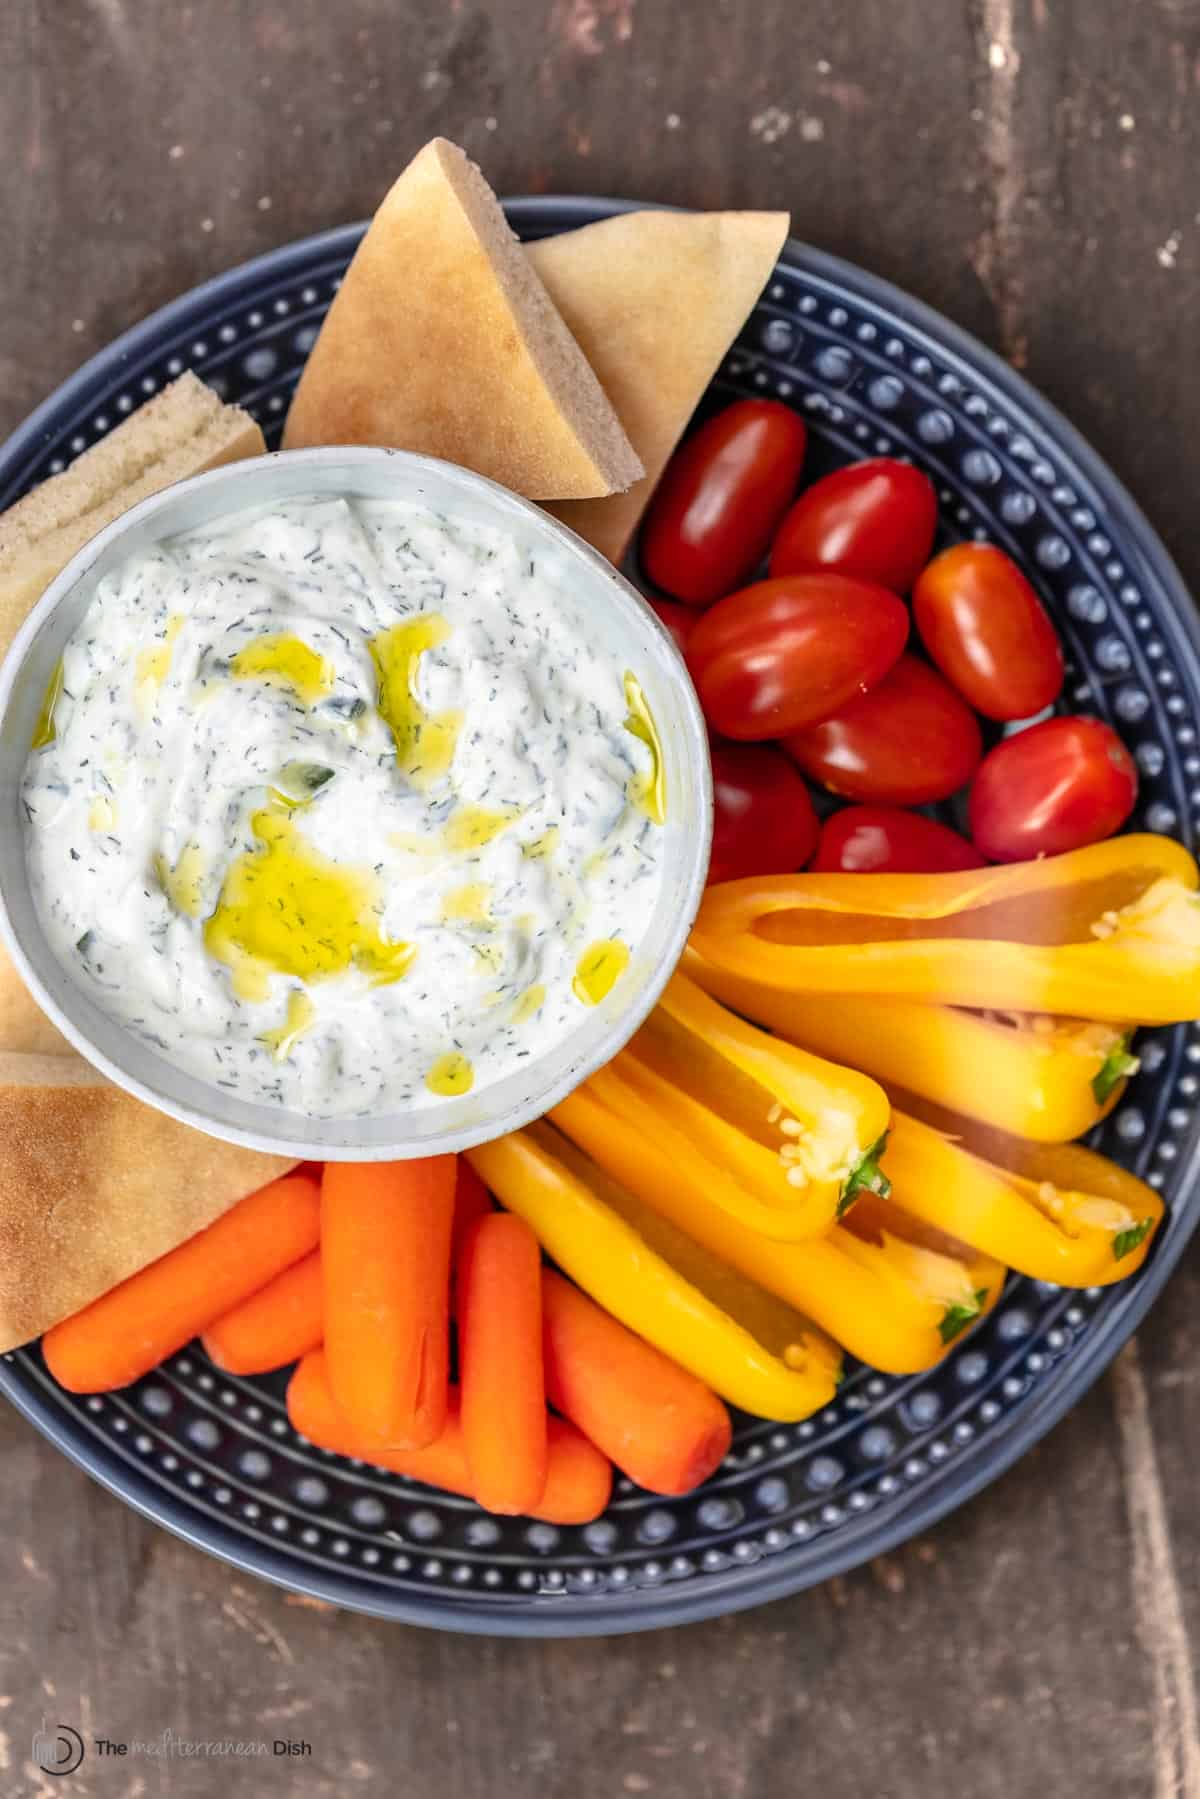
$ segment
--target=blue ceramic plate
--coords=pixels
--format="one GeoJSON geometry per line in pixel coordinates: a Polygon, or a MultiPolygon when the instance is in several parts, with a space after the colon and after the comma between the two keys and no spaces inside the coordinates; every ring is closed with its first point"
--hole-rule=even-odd
{"type": "MultiPolygon", "coordinates": [[[[0,1384],[14,1404],[72,1459],[147,1516],[243,1569],[348,1607],[440,1628],[529,1635],[602,1633],[656,1627],[747,1607],[830,1577],[922,1531],[995,1478],[1065,1413],[1130,1335],[1172,1269],[1197,1221],[1199,1036],[1191,1026],[1142,1034],[1143,1071],[1098,1135],[1100,1147],[1162,1190],[1170,1215],[1146,1270],[1123,1286],[1079,1292],[1013,1279],[998,1309],[930,1375],[898,1380],[853,1367],[833,1407],[796,1427],[741,1418],[728,1462],[700,1494],[666,1501],[620,1483],[607,1516],[584,1529],[490,1518],[468,1503],[312,1449],[286,1423],[282,1379],[231,1380],[190,1348],[128,1391],[82,1400],[58,1391],[33,1348],[0,1361],[0,1384]]],[[[1200,634],[1177,572],[1130,497],[1071,427],[1008,368],[948,322],[870,275],[792,242],[706,401],[770,394],[800,409],[813,435],[808,474],[866,454],[904,454],[930,473],[940,493],[944,535],[996,541],[1023,563],[1053,611],[1071,659],[1066,702],[1111,720],[1135,752],[1143,782],[1137,826],[1191,839],[1200,817],[1200,634]]],[[[252,411],[275,442],[291,389],[362,229],[354,226],[296,244],[208,284],[138,326],[79,372],[18,431],[0,454],[0,508],[65,464],[186,367],[252,411]]],[[[531,238],[583,224],[620,209],[605,201],[536,199],[509,205],[515,228],[531,238]]]]}

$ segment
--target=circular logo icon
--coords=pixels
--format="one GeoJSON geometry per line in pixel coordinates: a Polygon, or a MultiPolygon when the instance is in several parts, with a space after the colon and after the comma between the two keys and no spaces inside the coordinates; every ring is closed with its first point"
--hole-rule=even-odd
{"type": "Polygon", "coordinates": [[[84,1756],[84,1744],[80,1733],[72,1727],[60,1723],[52,1727],[43,1726],[33,1737],[32,1756],[36,1768],[53,1777],[65,1776],[79,1768],[84,1756]]]}

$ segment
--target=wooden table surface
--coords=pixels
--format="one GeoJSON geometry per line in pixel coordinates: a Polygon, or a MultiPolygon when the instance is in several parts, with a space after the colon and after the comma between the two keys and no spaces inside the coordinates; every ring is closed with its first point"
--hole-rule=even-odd
{"type": "MultiPolygon", "coordinates": [[[[1,0],[0,9],[0,436],[93,350],[192,284],[298,235],[366,215],[412,151],[437,132],[463,143],[500,192],[593,192],[711,206],[790,206],[797,234],[899,282],[1006,354],[1079,425],[1133,490],[1197,585],[1195,443],[1200,407],[1199,0],[219,0],[1,0]]],[[[543,1644],[457,1638],[386,1625],[289,1596],[228,1570],[137,1519],[1,1410],[0,1789],[2,1793],[340,1795],[377,1789],[412,1799],[608,1798],[769,1799],[804,1789],[834,1799],[971,1792],[977,1798],[1200,1796],[1200,1751],[1190,1645],[1200,1642],[1200,1515],[1192,1489],[1200,1439],[1200,1283],[1193,1253],[1113,1371],[1019,1467],[924,1540],[826,1587],[737,1618],[639,1638],[543,1644]],[[30,1737],[44,1715],[93,1737],[307,1738],[312,1757],[269,1765],[97,1760],[60,1783],[35,1776],[30,1737]]]]}

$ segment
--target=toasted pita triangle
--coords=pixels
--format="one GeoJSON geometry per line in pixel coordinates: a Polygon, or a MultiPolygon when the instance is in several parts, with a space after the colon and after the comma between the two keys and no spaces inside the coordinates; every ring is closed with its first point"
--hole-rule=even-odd
{"type": "Polygon", "coordinates": [[[0,517],[0,654],[7,650],[18,629],[47,586],[73,556],[104,527],[140,501],[179,480],[222,464],[266,453],[261,430],[247,412],[224,403],[190,371],[181,376],[79,456],[65,471],[44,481],[0,517]]]}
{"type": "Polygon", "coordinates": [[[293,1166],[288,1160],[238,1148],[195,1131],[119,1091],[79,1056],[0,1053],[0,1352],[8,1350],[44,1331],[216,1220],[237,1200],[293,1166]]]}
{"type": "Polygon", "coordinates": [[[549,510],[615,562],[619,562],[662,471],[708,383],[769,278],[787,234],[790,219],[786,213],[736,212],[705,214],[641,211],[624,214],[527,246],[527,256],[612,401],[645,468],[645,476],[618,497],[553,504],[549,510]]]}
{"type": "Polygon", "coordinates": [[[489,476],[527,497],[540,500],[599,496],[626,488],[643,470],[595,375],[531,269],[482,175],[456,146],[437,138],[420,152],[387,194],[341,285],[299,384],[286,424],[284,447],[364,442],[433,454],[489,476]]]}

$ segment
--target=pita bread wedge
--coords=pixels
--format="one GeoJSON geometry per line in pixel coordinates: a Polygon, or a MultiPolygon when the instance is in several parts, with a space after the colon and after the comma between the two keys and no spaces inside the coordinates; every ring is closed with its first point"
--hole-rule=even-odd
{"type": "Polygon", "coordinates": [[[385,197],[341,285],[297,389],[286,423],[283,447],[359,443],[407,449],[439,457],[477,471],[534,500],[610,495],[638,479],[643,469],[594,373],[545,293],[480,172],[455,145],[436,138],[416,156],[385,197]]]}
{"type": "Polygon", "coordinates": [[[528,258],[596,372],[646,469],[644,477],[618,497],[553,503],[548,509],[617,564],[621,559],[654,488],[697,403],[770,276],[787,235],[789,219],[786,213],[740,212],[698,214],[642,211],[621,215],[527,246],[528,258]]]}
{"type": "Polygon", "coordinates": [[[0,1052],[12,1052],[24,1055],[75,1055],[73,1048],[35,1001],[5,950],[0,947],[0,1052]]]}
{"type": "Polygon", "coordinates": [[[11,1349],[49,1328],[217,1219],[240,1198],[290,1169],[292,1162],[227,1145],[178,1123],[116,1089],[79,1056],[31,1056],[0,1052],[0,1351],[11,1349]]]}
{"type": "MultiPolygon", "coordinates": [[[[143,405],[57,476],[49,478],[0,516],[0,656],[5,651],[49,582],[95,534],[139,501],[185,477],[222,464],[266,453],[260,427],[244,410],[226,403],[189,371],[143,405]]],[[[25,1054],[73,1055],[74,1051],[36,1004],[5,952],[0,947],[0,1050],[25,1054]]]]}
{"type": "Polygon", "coordinates": [[[226,404],[190,371],[181,376],[74,461],[64,472],[45,481],[0,517],[0,654],[7,650],[21,624],[52,579],[83,546],[103,528],[141,500],[186,477],[229,462],[266,453],[259,425],[242,409],[226,404]]]}
{"type": "MultiPolygon", "coordinates": [[[[177,1123],[119,1091],[76,1054],[32,999],[7,955],[0,949],[0,1352],[27,1341],[209,1224],[242,1197],[294,1165],[290,1161],[233,1148],[177,1123]]],[[[256,422],[187,373],[0,518],[0,654],[5,650],[50,581],[91,537],[138,501],[193,473],[266,451],[256,422]]]]}

